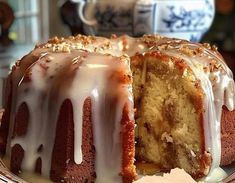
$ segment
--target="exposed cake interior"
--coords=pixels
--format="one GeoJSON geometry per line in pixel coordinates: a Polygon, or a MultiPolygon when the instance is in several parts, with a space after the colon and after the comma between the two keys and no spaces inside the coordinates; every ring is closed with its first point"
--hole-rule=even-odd
{"type": "Polygon", "coordinates": [[[154,54],[153,56],[137,57],[132,59],[132,67],[134,82],[133,86],[134,90],[135,106],[137,110],[136,115],[136,119],[137,127],[136,132],[137,144],[136,149],[137,169],[144,174],[154,174],[159,171],[166,171],[176,167],[180,167],[184,169],[189,173],[198,177],[202,176],[208,172],[206,163],[204,166],[201,162],[202,158],[206,158],[204,153],[203,144],[204,139],[202,125],[202,109],[199,108],[202,102],[203,97],[199,89],[191,79],[195,76],[187,77],[191,74],[184,76],[185,68],[184,64],[175,59],[170,59],[159,54],[154,54]]]}

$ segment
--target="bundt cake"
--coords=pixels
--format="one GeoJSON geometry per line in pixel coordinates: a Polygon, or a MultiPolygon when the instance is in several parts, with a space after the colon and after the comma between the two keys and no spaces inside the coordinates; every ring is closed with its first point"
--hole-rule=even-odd
{"type": "Polygon", "coordinates": [[[172,39],[154,35],[146,35],[140,38],[133,38],[126,36],[106,38],[79,35],[75,37],[63,38],[54,38],[43,44],[37,45],[34,50],[24,57],[14,65],[7,81],[5,109],[0,130],[0,153],[10,158],[10,168],[13,173],[23,176],[25,172],[33,172],[56,182],[107,183],[119,182],[130,183],[135,180],[137,174],[146,175],[152,175],[158,172],[167,172],[176,167],[182,168],[195,179],[203,179],[208,182],[216,182],[219,178],[220,166],[229,164],[235,160],[235,113],[234,109],[235,95],[234,91],[235,87],[232,73],[215,47],[205,44],[192,43],[184,40],[172,39]]]}

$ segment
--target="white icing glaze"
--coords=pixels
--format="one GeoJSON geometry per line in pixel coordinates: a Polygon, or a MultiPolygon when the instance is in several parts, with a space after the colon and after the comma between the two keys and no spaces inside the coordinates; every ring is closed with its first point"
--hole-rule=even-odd
{"type": "Polygon", "coordinates": [[[26,136],[13,138],[10,146],[12,147],[16,144],[20,144],[25,153],[21,168],[24,171],[33,171],[35,167],[35,162],[39,156],[42,160],[42,176],[49,177],[51,165],[51,158],[55,137],[55,131],[59,113],[60,107],[65,99],[70,99],[73,105],[74,127],[75,134],[74,151],[74,159],[77,164],[82,163],[83,157],[81,148],[82,136],[83,107],[85,99],[90,97],[92,105],[92,123],[93,127],[94,143],[96,154],[95,168],[96,168],[96,183],[111,182],[121,182],[122,178],[119,174],[122,170],[121,168],[122,146],[120,134],[120,124],[122,116],[122,110],[126,104],[130,112],[129,118],[133,121],[133,102],[130,81],[123,81],[123,78],[131,74],[128,60],[107,55],[103,55],[95,53],[89,53],[77,50],[72,50],[71,53],[65,53],[48,51],[40,56],[38,60],[26,70],[32,73],[30,82],[27,82],[27,74],[21,79],[18,85],[16,99],[17,100],[14,115],[19,107],[24,101],[27,105],[29,110],[29,124],[26,136]],[[36,151],[43,144],[43,152],[36,151]]]}
{"type": "Polygon", "coordinates": [[[120,123],[122,115],[122,111],[125,104],[131,104],[129,107],[131,113],[132,110],[132,96],[130,84],[122,84],[118,83],[118,76],[120,71],[125,72],[122,74],[130,74],[130,70],[127,69],[126,63],[123,61],[117,60],[110,56],[88,56],[83,64],[79,68],[71,87],[69,91],[69,95],[73,102],[74,111],[75,119],[74,117],[75,125],[75,153],[80,155],[75,158],[75,162],[79,164],[82,158],[81,149],[81,137],[82,111],[84,100],[89,96],[91,97],[92,109],[92,116],[94,136],[94,141],[96,152],[96,159],[95,163],[96,169],[96,176],[97,174],[96,182],[100,183],[107,182],[121,182],[121,178],[117,172],[121,172],[121,159],[122,153],[120,137],[120,123]],[[114,76],[114,80],[110,78],[114,76]],[[91,80],[85,78],[93,78],[91,80]]]}

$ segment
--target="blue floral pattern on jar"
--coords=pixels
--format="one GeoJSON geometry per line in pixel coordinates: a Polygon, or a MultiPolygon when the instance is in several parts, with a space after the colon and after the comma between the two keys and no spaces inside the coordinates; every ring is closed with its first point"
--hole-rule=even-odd
{"type": "Polygon", "coordinates": [[[138,0],[131,0],[132,4],[128,0],[121,3],[121,7],[119,3],[115,5],[112,1],[106,1],[105,7],[101,4],[97,3],[93,11],[96,22],[96,25],[85,25],[85,30],[89,30],[85,33],[90,34],[108,36],[113,33],[118,34],[128,34],[134,36],[139,36],[143,34],[157,34],[189,40],[197,42],[201,40],[202,36],[207,32],[211,25],[214,17],[215,9],[214,0],[154,0],[150,1],[138,0]],[[98,6],[102,6],[102,8],[98,6]]]}

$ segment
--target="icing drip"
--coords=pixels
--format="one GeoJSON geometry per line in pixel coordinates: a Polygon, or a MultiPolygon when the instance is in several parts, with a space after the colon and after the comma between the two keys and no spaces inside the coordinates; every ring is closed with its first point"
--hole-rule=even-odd
{"type": "Polygon", "coordinates": [[[38,61],[34,63],[31,67],[29,67],[21,81],[18,86],[17,106],[16,109],[24,102],[27,104],[29,111],[29,122],[28,131],[26,135],[22,137],[17,137],[13,139],[11,143],[11,148],[16,144],[20,144],[24,151],[24,158],[22,164],[22,169],[28,171],[34,170],[36,159],[41,156],[42,162],[42,175],[49,177],[49,175],[51,164],[51,156],[53,148],[54,142],[56,125],[60,107],[63,101],[63,87],[62,89],[63,82],[60,82],[64,76],[66,71],[71,63],[72,62],[68,62],[73,59],[72,55],[67,54],[67,58],[63,56],[64,53],[49,53],[45,54],[42,54],[38,61]],[[37,152],[37,149],[42,145],[43,149],[43,152],[37,152]],[[30,80],[32,81],[28,81],[28,73],[32,73],[30,80]]]}
{"type": "Polygon", "coordinates": [[[83,160],[83,156],[81,147],[82,139],[83,106],[86,98],[91,97],[92,109],[92,119],[94,140],[94,144],[96,151],[96,159],[95,163],[96,171],[96,183],[110,182],[117,183],[122,181],[120,174],[121,170],[121,162],[122,153],[120,131],[120,124],[122,116],[122,110],[126,104],[130,112],[129,118],[133,121],[133,102],[132,95],[129,63],[126,57],[119,58],[108,55],[103,55],[76,50],[72,50],[71,53],[54,52],[49,48],[45,54],[41,49],[41,57],[27,69],[25,74],[18,84],[16,97],[17,101],[14,113],[15,115],[20,105],[24,102],[27,104],[30,116],[28,130],[26,136],[13,138],[10,145],[12,147],[16,144],[20,144],[24,151],[24,157],[21,168],[25,171],[34,171],[36,159],[40,157],[42,160],[42,175],[48,177],[50,172],[51,164],[52,152],[55,139],[55,131],[60,108],[64,100],[70,99],[73,106],[75,140],[74,145],[74,157],[75,163],[80,164],[83,160]],[[42,145],[43,149],[42,153],[36,150],[42,145]]]}
{"type": "MultiPolygon", "coordinates": [[[[95,181],[99,183],[108,182],[121,182],[121,178],[117,172],[121,173],[121,152],[120,129],[120,123],[122,115],[122,111],[125,104],[131,104],[128,108],[132,111],[132,97],[130,85],[125,83],[119,83],[120,76],[123,77],[123,74],[130,74],[130,70],[127,70],[126,63],[117,60],[110,56],[87,56],[86,61],[81,64],[70,89],[69,95],[73,102],[75,119],[75,154],[78,154],[75,158],[75,163],[80,163],[82,158],[81,149],[81,141],[82,107],[85,100],[88,96],[91,97],[92,107],[92,116],[94,136],[94,141],[96,152],[96,159],[95,164],[97,177],[95,181]],[[93,78],[91,80],[87,78],[93,78]]],[[[134,118],[130,116],[132,120],[134,118]]]]}

